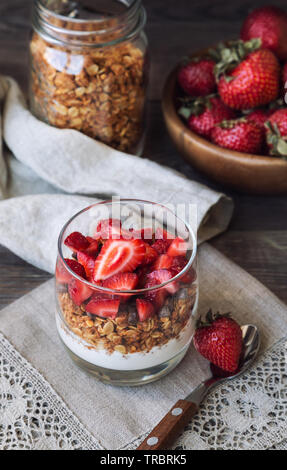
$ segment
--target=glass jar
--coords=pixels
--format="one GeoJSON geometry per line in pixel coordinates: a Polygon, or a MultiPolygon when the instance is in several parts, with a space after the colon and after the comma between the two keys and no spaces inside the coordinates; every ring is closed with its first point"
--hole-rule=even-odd
{"type": "Polygon", "coordinates": [[[117,202],[108,201],[90,206],[77,214],[65,225],[59,237],[56,273],[56,295],[57,299],[56,322],[59,335],[72,359],[80,366],[104,382],[115,385],[138,385],[154,381],[170,372],[184,357],[189,347],[195,330],[197,318],[198,288],[196,269],[196,242],[194,234],[190,227],[167,208],[158,204],[135,200],[121,200],[117,202]],[[120,262],[126,255],[132,243],[132,250],[145,250],[141,260],[137,251],[137,265],[129,269],[133,273],[119,270],[121,274],[103,273],[103,269],[109,271],[120,262]],[[160,256],[171,244],[174,238],[178,239],[184,240],[184,253],[160,256]],[[102,256],[105,249],[113,255],[107,257],[106,266],[102,256]],[[124,288],[122,283],[131,278],[132,288],[124,288]],[[102,277],[95,274],[95,266],[101,266],[102,277]],[[169,269],[164,269],[163,263],[169,260],[169,269]]]}
{"type": "Polygon", "coordinates": [[[30,44],[31,67],[30,72],[30,109],[37,118],[55,127],[75,129],[118,150],[140,155],[143,149],[145,130],[145,114],[148,73],[147,40],[143,30],[146,22],[146,14],[140,0],[82,0],[77,2],[70,0],[35,0],[33,14],[33,32],[30,44]]]}

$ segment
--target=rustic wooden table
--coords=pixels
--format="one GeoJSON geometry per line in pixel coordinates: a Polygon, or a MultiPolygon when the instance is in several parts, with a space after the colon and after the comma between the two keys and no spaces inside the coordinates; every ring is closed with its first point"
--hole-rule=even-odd
{"type": "MultiPolygon", "coordinates": [[[[213,184],[197,173],[183,161],[171,142],[165,128],[162,117],[160,100],[162,87],[168,72],[180,57],[200,48],[206,47],[224,38],[232,38],[237,37],[242,19],[252,7],[273,3],[272,1],[242,0],[234,0],[230,2],[218,0],[143,0],[148,12],[148,22],[147,31],[150,42],[152,59],[152,71],[149,116],[149,131],[145,155],[159,162],[177,169],[190,178],[194,178],[224,192],[224,188],[213,184]]],[[[287,302],[287,197],[254,197],[226,191],[234,198],[236,208],[233,220],[228,232],[211,241],[212,245],[238,264],[264,284],[284,301],[287,302]]],[[[33,0],[0,0],[0,72],[15,77],[26,92],[27,88],[27,44],[30,27],[30,7],[33,0]]],[[[0,246],[0,308],[8,304],[39,285],[50,277],[47,273],[41,271],[29,265],[4,248],[0,246]]],[[[276,4],[286,7],[286,0],[276,0],[276,4]]]]}

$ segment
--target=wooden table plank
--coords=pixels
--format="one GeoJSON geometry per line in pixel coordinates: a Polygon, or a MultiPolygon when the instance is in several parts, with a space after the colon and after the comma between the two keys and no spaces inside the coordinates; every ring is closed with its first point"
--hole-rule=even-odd
{"type": "MultiPolygon", "coordinates": [[[[235,213],[228,232],[214,239],[211,244],[262,282],[284,301],[287,302],[287,197],[257,197],[239,194],[211,182],[187,165],[173,145],[166,131],[162,117],[160,101],[163,84],[168,72],[179,58],[193,51],[213,44],[224,38],[228,39],[238,35],[242,19],[252,7],[270,4],[270,0],[263,1],[249,0],[234,0],[230,2],[219,0],[177,0],[143,0],[148,12],[147,34],[149,38],[152,61],[152,67],[149,111],[148,116],[149,128],[145,156],[176,169],[189,177],[208,185],[217,190],[226,192],[235,200],[235,213]]],[[[8,74],[15,78],[26,92],[27,90],[28,62],[27,48],[30,26],[30,6],[33,0],[0,0],[0,74],[8,74]]],[[[4,248],[0,246],[0,308],[6,305],[37,286],[51,276],[26,263],[4,248]]],[[[277,5],[286,7],[286,0],[276,0],[277,5]]]]}

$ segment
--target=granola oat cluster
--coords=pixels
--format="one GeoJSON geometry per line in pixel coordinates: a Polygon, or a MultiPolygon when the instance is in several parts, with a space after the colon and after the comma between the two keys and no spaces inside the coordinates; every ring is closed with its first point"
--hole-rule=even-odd
{"type": "Polygon", "coordinates": [[[141,322],[136,320],[136,307],[132,305],[127,307],[128,311],[122,310],[114,320],[108,318],[104,318],[89,316],[86,312],[84,303],[80,306],[75,305],[70,297],[68,292],[59,292],[58,296],[59,302],[64,319],[72,331],[96,349],[104,349],[110,353],[117,351],[123,354],[141,352],[149,352],[154,346],[161,346],[167,343],[171,338],[177,338],[185,327],[191,315],[192,309],[194,305],[196,296],[196,284],[181,289],[174,297],[170,297],[162,308],[158,315],[141,322]]]}
{"type": "Polygon", "coordinates": [[[70,128],[78,130],[119,150],[132,153],[136,152],[143,135],[143,123],[145,104],[146,87],[145,58],[143,52],[131,42],[121,42],[115,45],[101,48],[85,47],[81,49],[50,44],[35,32],[32,37],[30,46],[31,58],[31,75],[30,100],[33,113],[39,118],[51,125],[61,128],[70,128]]]}

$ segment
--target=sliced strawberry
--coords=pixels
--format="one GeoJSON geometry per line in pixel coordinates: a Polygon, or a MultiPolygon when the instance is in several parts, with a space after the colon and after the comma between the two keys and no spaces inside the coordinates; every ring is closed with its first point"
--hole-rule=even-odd
{"type": "Polygon", "coordinates": [[[153,269],[156,271],[157,270],[164,269],[168,269],[172,266],[173,262],[173,258],[167,255],[167,254],[163,254],[159,256],[153,265],[153,269]]]}
{"type": "Polygon", "coordinates": [[[171,241],[169,240],[162,239],[158,239],[150,246],[158,252],[158,254],[163,254],[167,253],[171,241]]]}
{"type": "Polygon", "coordinates": [[[138,286],[139,288],[143,288],[145,285],[147,281],[146,278],[147,275],[150,271],[150,266],[146,265],[142,266],[140,266],[136,271],[136,273],[138,277],[138,286]]]}
{"type": "MultiPolygon", "coordinates": [[[[72,278],[73,278],[71,274],[70,274],[62,261],[63,260],[58,260],[56,268],[56,276],[57,282],[62,283],[69,283],[72,278]]],[[[75,260],[71,259],[65,259],[66,264],[74,271],[77,275],[86,279],[86,276],[85,271],[83,267],[80,263],[75,260]]]]}
{"type": "Polygon", "coordinates": [[[89,242],[90,245],[89,246],[85,251],[86,254],[94,258],[96,257],[99,250],[99,245],[98,241],[91,237],[86,237],[89,242]]]}
{"type": "Polygon", "coordinates": [[[188,261],[184,256],[179,256],[175,257],[172,257],[172,265],[170,269],[170,270],[174,275],[174,276],[181,272],[184,268],[187,265],[188,261]]]}
{"type": "Polygon", "coordinates": [[[131,229],[130,230],[131,234],[134,239],[140,239],[150,244],[153,243],[153,229],[151,228],[144,228],[139,230],[131,229]]]}
{"type": "MultiPolygon", "coordinates": [[[[158,311],[163,305],[169,293],[174,294],[179,288],[179,282],[171,282],[167,286],[151,291],[147,292],[145,295],[146,299],[152,302],[155,306],[158,311]]],[[[149,288],[154,287],[170,280],[173,276],[169,270],[161,269],[151,273],[146,276],[147,281],[144,288],[149,288]]]]}
{"type": "Polygon", "coordinates": [[[97,239],[105,240],[112,239],[119,239],[121,236],[121,221],[118,219],[106,219],[99,221],[94,237],[97,239]]]}
{"type": "Polygon", "coordinates": [[[75,304],[79,306],[91,296],[93,292],[93,290],[87,286],[82,282],[76,279],[72,279],[69,284],[68,286],[68,290],[71,298],[75,304]]]}
{"type": "MultiPolygon", "coordinates": [[[[151,273],[147,275],[147,278],[148,282],[153,282],[154,284],[153,283],[154,286],[159,285],[168,281],[173,278],[173,275],[171,271],[166,269],[159,269],[161,270],[154,271],[151,273]]],[[[167,292],[173,294],[178,291],[179,287],[179,283],[174,281],[168,284],[164,288],[167,292]]]]}
{"type": "Polygon", "coordinates": [[[119,309],[120,303],[120,301],[116,299],[94,298],[86,305],[86,312],[95,315],[105,318],[108,318],[115,319],[117,315],[119,309]]]}
{"type": "MultiPolygon", "coordinates": [[[[134,290],[136,287],[138,283],[138,278],[137,274],[133,273],[119,273],[103,281],[103,287],[108,288],[114,290],[120,290],[118,291],[127,290],[134,290]]],[[[125,301],[129,299],[130,298],[132,294],[121,294],[119,297],[121,301],[125,301]]]]}
{"type": "Polygon", "coordinates": [[[144,243],[140,240],[109,240],[105,242],[95,262],[94,275],[94,281],[104,280],[118,273],[132,272],[144,261],[146,249],[144,243]]]}
{"type": "Polygon", "coordinates": [[[187,251],[187,244],[182,238],[178,237],[177,238],[173,240],[169,248],[168,249],[167,254],[172,257],[181,256],[185,256],[185,255],[187,251]]]}
{"type": "Polygon", "coordinates": [[[137,274],[133,273],[119,273],[103,281],[103,287],[108,288],[114,290],[132,290],[136,288],[138,282],[138,278],[137,274]]]}
{"type": "Polygon", "coordinates": [[[161,228],[157,228],[155,234],[155,240],[157,240],[161,239],[166,240],[170,243],[174,240],[175,236],[174,236],[169,232],[161,228]]]}
{"type": "MultiPolygon", "coordinates": [[[[153,304],[156,310],[160,310],[162,306],[163,306],[168,295],[168,293],[166,289],[165,288],[161,288],[145,293],[145,298],[153,304]]],[[[154,281],[150,281],[145,284],[145,288],[155,287],[154,286],[154,281]]]]}
{"type": "Polygon", "coordinates": [[[79,232],[73,232],[65,239],[64,244],[70,248],[73,252],[84,251],[89,248],[90,244],[86,237],[84,236],[79,232]]]}
{"type": "Polygon", "coordinates": [[[144,264],[147,265],[152,263],[156,260],[158,256],[158,252],[147,243],[145,241],[145,248],[146,250],[144,264]]]}
{"type": "Polygon", "coordinates": [[[136,300],[136,304],[139,320],[141,322],[142,322],[155,315],[155,311],[153,304],[150,301],[138,298],[136,300]]]}
{"type": "Polygon", "coordinates": [[[95,259],[86,252],[78,252],[77,258],[79,262],[83,266],[88,280],[92,282],[94,269],[95,263],[95,259]]]}
{"type": "MultiPolygon", "coordinates": [[[[173,263],[170,269],[171,273],[172,272],[173,276],[175,276],[181,272],[185,267],[188,263],[188,261],[185,257],[181,256],[179,256],[173,258],[173,263]]],[[[191,267],[184,275],[180,280],[182,282],[186,283],[190,283],[194,282],[196,278],[196,274],[195,270],[191,267]]]]}

